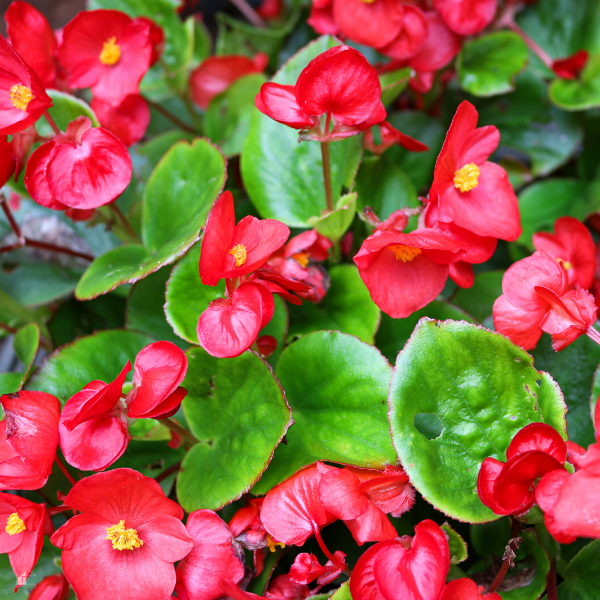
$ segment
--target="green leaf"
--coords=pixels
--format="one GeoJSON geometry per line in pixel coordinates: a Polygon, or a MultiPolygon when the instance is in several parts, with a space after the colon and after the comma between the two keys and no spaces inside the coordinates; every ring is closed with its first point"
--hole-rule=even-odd
{"type": "MultiPolygon", "coordinates": [[[[68,124],[79,116],[89,117],[91,119],[93,126],[101,126],[94,112],[88,104],[82,100],[70,94],[56,90],[48,89],[47,92],[53,101],[53,107],[49,109],[49,113],[61,131],[66,131],[68,124]]],[[[55,136],[51,127],[44,118],[36,121],[36,128],[40,136],[49,137],[55,136]]]]}
{"type": "Polygon", "coordinates": [[[106,330],[77,340],[71,344],[61,347],[49,356],[27,384],[27,389],[43,391],[54,395],[64,402],[93,380],[100,380],[108,383],[117,376],[129,360],[133,363],[138,351],[155,340],[142,334],[123,330],[106,330]]]}
{"type": "Polygon", "coordinates": [[[366,206],[370,206],[382,220],[386,219],[395,211],[401,208],[408,207],[412,208],[420,206],[415,189],[409,177],[394,163],[385,156],[374,156],[363,159],[356,178],[356,190],[358,194],[358,210],[362,210],[366,206]]]}
{"type": "Polygon", "coordinates": [[[190,144],[184,141],[175,144],[157,165],[145,189],[144,209],[142,223],[142,237],[145,245],[134,244],[117,248],[99,257],[90,265],[77,286],[76,295],[78,299],[90,299],[107,292],[124,283],[134,283],[183,255],[198,238],[212,204],[223,188],[226,164],[221,152],[206,139],[197,139],[190,144]]]}
{"type": "Polygon", "coordinates": [[[522,234],[517,241],[533,251],[532,235],[538,231],[552,231],[556,219],[562,216],[572,216],[582,221],[597,209],[588,200],[586,196],[586,184],[582,180],[566,179],[550,179],[534,183],[528,187],[519,194],[519,204],[521,215],[522,234]]]}
{"type": "Polygon", "coordinates": [[[331,285],[324,299],[319,304],[314,304],[308,301],[304,301],[302,306],[290,305],[290,335],[303,334],[319,330],[334,330],[353,335],[367,343],[372,344],[380,319],[381,312],[372,300],[368,291],[361,279],[357,269],[354,265],[337,265],[329,271],[331,285]]]}
{"type": "Polygon", "coordinates": [[[336,332],[319,331],[302,337],[285,348],[278,361],[276,372],[293,412],[294,425],[286,435],[287,444],[279,444],[270,466],[252,491],[256,494],[263,494],[301,468],[318,460],[325,460],[358,466],[383,469],[386,464],[395,464],[397,459],[390,438],[385,401],[391,375],[391,367],[376,349],[352,336],[336,332]]]}
{"type": "Polygon", "coordinates": [[[586,336],[582,336],[560,352],[555,352],[551,346],[551,339],[549,335],[543,335],[532,353],[536,364],[541,369],[550,372],[560,386],[568,408],[567,417],[567,426],[569,439],[584,447],[594,442],[594,432],[590,409],[590,392],[593,385],[594,375],[597,367],[600,362],[600,347],[586,336]]]}
{"type": "Polygon", "coordinates": [[[43,336],[49,339],[50,335],[45,322],[50,315],[48,310],[45,308],[33,310],[23,307],[10,296],[4,292],[0,286],[0,320],[8,325],[12,327],[19,327],[32,322],[37,323],[43,336]]]}
{"type": "Polygon", "coordinates": [[[463,538],[447,523],[444,523],[440,528],[448,535],[449,539],[448,540],[452,565],[460,564],[468,558],[468,550],[467,545],[463,538]]]}
{"type": "MultiPolygon", "coordinates": [[[[243,148],[241,158],[242,177],[250,198],[262,217],[278,219],[291,227],[307,228],[307,218],[320,214],[326,207],[320,144],[313,141],[298,143],[298,132],[271,119],[256,109],[252,117],[250,129],[243,148]]],[[[332,185],[334,200],[340,196],[342,184],[348,185],[348,174],[352,175],[359,163],[362,144],[362,135],[330,143],[332,185]]],[[[340,44],[332,36],[323,36],[309,44],[288,61],[274,76],[273,81],[280,84],[294,85],[301,72],[311,60],[326,50],[340,44]]]]}
{"type": "Polygon", "coordinates": [[[188,348],[186,344],[175,334],[166,319],[164,309],[166,284],[171,271],[167,268],[163,268],[135,284],[130,293],[127,304],[127,328],[140,331],[158,340],[164,340],[172,342],[183,348],[188,348]]]}
{"type": "Polygon", "coordinates": [[[250,121],[255,108],[254,99],[259,92],[262,84],[266,82],[266,76],[261,73],[254,73],[243,77],[234,82],[222,93],[212,98],[205,115],[205,128],[206,134],[212,141],[220,146],[227,157],[233,156],[240,153],[250,128],[250,121]]]}
{"type": "Polygon", "coordinates": [[[424,316],[440,320],[452,319],[474,322],[473,318],[458,307],[441,300],[435,300],[422,309],[405,318],[395,319],[382,312],[380,325],[375,340],[375,344],[392,364],[412,334],[419,320],[424,316]]]}
{"type": "Polygon", "coordinates": [[[504,271],[489,271],[481,273],[475,276],[474,285],[470,288],[459,288],[453,299],[453,303],[464,310],[471,315],[481,323],[488,317],[492,315],[493,305],[495,301],[502,293],[502,282],[504,271]]]}
{"type": "Polygon", "coordinates": [[[179,130],[171,130],[153,137],[148,141],[135,147],[135,155],[142,158],[134,162],[134,167],[136,174],[141,181],[147,181],[156,166],[160,160],[174,144],[183,140],[191,141],[195,138],[192,134],[179,130]]]}
{"type": "Polygon", "coordinates": [[[450,321],[442,322],[422,319],[404,349],[398,356],[389,395],[389,414],[393,441],[401,462],[416,489],[437,509],[454,518],[468,522],[484,522],[497,518],[478,498],[476,483],[481,464],[489,455],[500,460],[506,460],[505,452],[513,436],[524,426],[533,422],[544,422],[554,427],[566,438],[565,407],[560,390],[550,376],[533,368],[533,360],[527,353],[502,336],[470,324],[450,321]],[[435,415],[443,427],[441,435],[433,440],[420,433],[415,424],[415,416],[420,414],[435,415]]]}
{"type": "Polygon", "coordinates": [[[200,348],[193,348],[188,351],[189,368],[183,386],[189,391],[183,403],[184,411],[191,430],[200,441],[190,449],[184,459],[177,483],[178,500],[187,512],[203,508],[216,510],[237,499],[257,481],[271,459],[273,452],[291,424],[290,411],[282,389],[269,366],[254,353],[249,351],[234,359],[216,359],[200,348]]]}
{"type": "Polygon", "coordinates": [[[351,593],[350,595],[349,581],[346,581],[334,592],[332,596],[330,596],[331,600],[352,600],[351,593]]]}
{"type": "Polygon", "coordinates": [[[571,561],[565,571],[563,576],[564,580],[558,587],[558,600],[596,600],[600,586],[600,572],[598,569],[598,563],[600,559],[600,540],[594,540],[582,549],[571,561]]]}
{"type": "Polygon", "coordinates": [[[477,38],[465,44],[457,59],[458,78],[462,88],[476,96],[489,96],[506,93],[515,89],[514,78],[526,65],[528,58],[528,50],[526,44],[518,34],[508,31],[497,31],[477,38]]]}
{"type": "Polygon", "coordinates": [[[411,75],[411,67],[404,67],[399,69],[379,75],[382,91],[381,96],[381,100],[385,107],[393,102],[407,86],[411,75]]]}
{"type": "Polygon", "coordinates": [[[355,192],[343,196],[336,202],[336,207],[333,211],[325,213],[318,217],[314,216],[310,217],[307,222],[313,228],[319,233],[334,242],[338,242],[344,235],[352,223],[356,212],[357,195],[355,192]]]}
{"type": "Polygon", "coordinates": [[[40,339],[40,327],[35,323],[31,323],[20,329],[16,334],[13,345],[16,354],[19,360],[23,363],[25,370],[23,381],[25,380],[30,370],[38,350],[40,339]]]}
{"type": "Polygon", "coordinates": [[[578,78],[573,80],[557,79],[552,82],[549,88],[550,99],[558,106],[566,110],[573,111],[583,110],[593,108],[600,105],[600,54],[590,57],[584,69],[578,78]]]}

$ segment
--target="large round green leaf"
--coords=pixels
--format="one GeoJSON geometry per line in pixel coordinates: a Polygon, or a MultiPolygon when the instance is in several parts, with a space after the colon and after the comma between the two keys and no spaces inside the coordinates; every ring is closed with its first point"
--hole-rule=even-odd
{"type": "Polygon", "coordinates": [[[129,359],[133,365],[135,357],[140,350],[155,340],[142,334],[124,330],[106,330],[77,340],[71,344],[61,347],[48,357],[27,384],[27,389],[42,391],[53,394],[63,401],[67,400],[91,381],[98,380],[109,382],[113,380],[123,368],[129,359]]]}
{"type": "MultiPolygon", "coordinates": [[[[242,151],[241,162],[242,177],[251,200],[263,217],[277,219],[293,227],[307,227],[307,219],[312,216],[319,216],[326,207],[320,144],[313,141],[298,143],[298,132],[273,120],[255,109],[251,122],[250,129],[242,151]]],[[[362,136],[356,136],[330,144],[332,185],[335,203],[337,201],[343,184],[349,187],[359,162],[362,150],[362,136]]],[[[323,36],[309,44],[288,61],[274,76],[273,81],[280,84],[294,85],[301,72],[311,60],[326,50],[340,44],[332,36],[323,36]]]]}
{"type": "Polygon", "coordinates": [[[189,369],[182,385],[189,391],[183,403],[184,411],[191,430],[200,442],[192,447],[185,457],[177,482],[178,501],[189,512],[202,508],[218,509],[239,497],[251,487],[267,466],[276,447],[292,422],[284,393],[270,367],[253,352],[247,352],[233,359],[216,359],[200,348],[193,348],[188,351],[189,369]]]}
{"type": "Polygon", "coordinates": [[[600,570],[597,568],[600,560],[600,540],[594,540],[582,549],[571,561],[563,574],[565,580],[558,586],[558,600],[596,600],[598,596],[598,591],[600,588],[600,570]]]}
{"type": "Polygon", "coordinates": [[[149,180],[145,191],[142,224],[142,237],[144,244],[123,246],[110,251],[96,259],[87,269],[76,288],[76,296],[80,299],[89,299],[109,291],[123,283],[132,283],[181,257],[198,238],[212,204],[223,188],[226,174],[226,162],[220,151],[207,140],[197,139],[191,143],[184,141],[175,144],[158,164],[149,180]]]}
{"type": "Polygon", "coordinates": [[[528,59],[528,50],[526,44],[518,34],[508,31],[499,31],[476,38],[465,45],[458,57],[458,77],[461,87],[476,96],[490,96],[505,93],[511,91],[515,88],[514,81],[515,76],[525,67],[528,59]]]}
{"type": "Polygon", "coordinates": [[[533,422],[544,422],[554,427],[566,438],[565,407],[560,389],[548,374],[534,370],[532,357],[505,337],[480,327],[462,322],[438,322],[423,318],[403,350],[398,356],[389,395],[390,420],[393,441],[399,457],[414,486],[434,507],[452,517],[466,522],[484,522],[496,518],[492,511],[482,504],[477,494],[476,481],[482,461],[489,456],[506,461],[506,450],[513,436],[524,426],[533,422]],[[421,433],[417,427],[423,415],[438,420],[443,430],[436,438],[421,433]]]}
{"type": "Polygon", "coordinates": [[[365,342],[372,344],[379,324],[381,312],[372,300],[368,291],[361,279],[357,269],[354,265],[337,265],[330,270],[331,285],[325,297],[320,303],[314,304],[305,300],[301,306],[290,305],[290,335],[309,333],[313,331],[329,329],[336,330],[356,336],[365,342]]]}
{"type": "Polygon", "coordinates": [[[391,376],[391,367],[378,350],[350,335],[328,331],[318,331],[304,336],[286,347],[278,361],[276,373],[292,409],[295,423],[286,436],[286,443],[279,446],[269,467],[261,479],[253,488],[253,493],[263,494],[301,468],[318,460],[327,460],[363,467],[382,468],[387,464],[395,464],[397,458],[391,443],[385,400],[391,376]]]}
{"type": "Polygon", "coordinates": [[[573,111],[589,109],[595,107],[600,106],[600,53],[590,58],[579,78],[571,80],[559,79],[553,81],[549,88],[549,94],[552,101],[558,106],[563,109],[573,111]]]}

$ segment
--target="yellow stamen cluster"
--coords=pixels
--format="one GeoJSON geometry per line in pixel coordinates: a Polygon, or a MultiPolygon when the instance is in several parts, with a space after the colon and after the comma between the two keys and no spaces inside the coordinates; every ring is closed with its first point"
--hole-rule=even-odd
{"type": "Polygon", "coordinates": [[[416,257],[422,253],[421,249],[414,247],[400,244],[396,244],[389,247],[394,254],[397,260],[401,260],[404,262],[412,262],[416,257]]]}
{"type": "Polygon", "coordinates": [[[233,255],[236,259],[235,268],[242,266],[246,262],[247,256],[247,252],[246,247],[242,244],[238,244],[228,251],[228,253],[233,255]]]}
{"type": "Polygon", "coordinates": [[[281,548],[285,548],[285,544],[280,542],[274,542],[274,541],[270,534],[267,534],[267,546],[270,551],[271,552],[275,552],[277,546],[280,546],[281,548]]]}
{"type": "Polygon", "coordinates": [[[135,529],[125,529],[125,524],[123,519],[117,524],[106,529],[108,534],[105,539],[111,540],[113,549],[120,550],[132,550],[135,548],[139,548],[143,545],[143,541],[139,538],[135,529]]]}
{"type": "Polygon", "coordinates": [[[368,4],[372,4],[377,1],[375,0],[359,0],[362,2],[368,4]]]}
{"type": "Polygon", "coordinates": [[[480,168],[474,163],[470,163],[455,171],[454,180],[455,189],[456,188],[463,192],[467,192],[477,187],[480,173],[480,168]]]}
{"type": "Polygon", "coordinates": [[[19,84],[15,84],[17,85],[12,86],[9,92],[9,96],[12,103],[15,108],[19,109],[24,112],[25,112],[29,104],[34,97],[32,90],[26,86],[19,84]]]}
{"type": "Polygon", "coordinates": [[[572,263],[571,263],[560,258],[555,259],[564,267],[566,271],[570,270],[572,267],[572,263]]]}
{"type": "Polygon", "coordinates": [[[102,50],[100,54],[99,59],[102,64],[110,66],[116,64],[120,60],[121,54],[120,46],[116,42],[116,37],[113,36],[104,42],[102,50]]]}
{"type": "Polygon", "coordinates": [[[5,530],[11,536],[22,532],[26,530],[26,527],[23,521],[16,512],[9,516],[5,530]]]}
{"type": "Polygon", "coordinates": [[[309,262],[310,256],[311,255],[307,252],[300,252],[292,255],[292,258],[297,261],[300,265],[301,267],[306,268],[309,262]]]}

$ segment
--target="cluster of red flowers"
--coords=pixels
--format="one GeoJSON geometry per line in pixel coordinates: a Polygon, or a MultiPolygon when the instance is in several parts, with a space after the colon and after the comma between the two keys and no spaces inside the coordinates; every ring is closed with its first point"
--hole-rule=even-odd
{"type": "Polygon", "coordinates": [[[537,250],[534,254],[513,264],[504,274],[502,285],[503,293],[495,302],[493,311],[494,327],[526,350],[535,347],[543,332],[551,333],[554,350],[560,351],[584,333],[599,343],[600,336],[593,326],[596,320],[597,307],[594,296],[587,290],[593,287],[596,267],[596,250],[591,234],[585,225],[571,217],[562,217],[555,222],[555,233],[536,233],[533,237],[533,243],[537,250]]]}

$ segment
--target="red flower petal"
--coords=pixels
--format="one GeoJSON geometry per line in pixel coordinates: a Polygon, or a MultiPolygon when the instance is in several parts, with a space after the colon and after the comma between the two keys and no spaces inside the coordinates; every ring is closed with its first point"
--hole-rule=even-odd
{"type": "Polygon", "coordinates": [[[426,11],[424,14],[428,24],[428,35],[423,46],[417,55],[410,59],[409,66],[418,71],[425,72],[431,72],[439,70],[447,65],[461,49],[461,38],[449,29],[439,15],[434,11],[426,11]]]}
{"type": "Polygon", "coordinates": [[[472,265],[463,261],[458,262],[449,265],[449,276],[457,285],[463,288],[469,288],[473,286],[474,282],[474,274],[472,265]]]}
{"type": "Polygon", "coordinates": [[[367,542],[382,541],[394,539],[398,536],[394,527],[385,513],[372,503],[368,503],[366,511],[354,519],[344,521],[356,542],[361,545],[367,542]]]}
{"type": "Polygon", "coordinates": [[[41,145],[32,154],[27,162],[24,180],[26,188],[33,200],[42,206],[55,210],[64,210],[68,207],[56,199],[50,190],[46,173],[47,166],[54,149],[58,144],[54,140],[41,145]]]}
{"type": "Polygon", "coordinates": [[[547,453],[563,465],[567,458],[567,447],[565,442],[559,433],[552,427],[543,423],[531,423],[520,430],[513,438],[507,450],[506,456],[508,461],[509,460],[521,453],[536,450],[547,453]]]}
{"type": "Polygon", "coordinates": [[[67,600],[69,594],[70,588],[67,580],[62,573],[58,574],[52,575],[46,577],[35,586],[31,591],[28,600],[67,600]]]}
{"type": "Polygon", "coordinates": [[[546,313],[546,309],[544,308],[532,311],[519,308],[512,304],[505,295],[501,295],[495,302],[493,308],[493,317],[494,327],[496,331],[506,336],[514,343],[526,350],[535,348],[542,334],[542,330],[540,324],[546,313]]]}
{"type": "Polygon", "coordinates": [[[493,19],[496,13],[497,7],[497,0],[434,0],[434,4],[435,8],[440,14],[449,28],[458,34],[463,36],[472,35],[484,29],[493,19]]]}
{"type": "Polygon", "coordinates": [[[494,486],[504,467],[505,463],[491,457],[487,457],[483,462],[478,475],[477,486],[478,495],[481,501],[496,514],[507,514],[502,506],[496,500],[494,492],[494,486]]]}
{"type": "Polygon", "coordinates": [[[358,477],[348,469],[333,469],[322,475],[319,485],[319,499],[325,508],[339,519],[346,520],[354,519],[364,513],[367,509],[369,505],[369,500],[366,495],[359,490],[360,485],[360,481],[358,477]]]}
{"type": "Polygon", "coordinates": [[[445,586],[438,600],[502,600],[500,595],[494,592],[485,594],[483,586],[478,586],[473,580],[466,578],[452,580],[445,586]]]}
{"type": "Polygon", "coordinates": [[[140,141],[144,135],[149,125],[151,116],[150,111],[146,102],[140,95],[132,94],[125,97],[119,105],[115,106],[98,98],[94,98],[91,103],[92,108],[96,114],[103,128],[109,131],[115,135],[128,147],[140,141]]]}
{"type": "Polygon", "coordinates": [[[255,99],[255,105],[262,113],[270,117],[276,121],[296,129],[302,129],[309,128],[315,125],[315,120],[306,114],[299,105],[296,98],[294,86],[284,85],[269,82],[262,85],[259,93],[255,99]]]}
{"type": "Polygon", "coordinates": [[[381,53],[394,59],[403,61],[412,58],[423,48],[428,36],[428,22],[422,11],[417,7],[409,4],[405,4],[401,30],[396,38],[390,43],[378,49],[381,53]]]}

